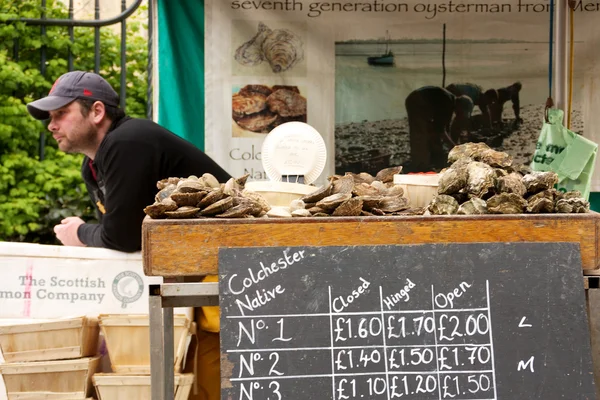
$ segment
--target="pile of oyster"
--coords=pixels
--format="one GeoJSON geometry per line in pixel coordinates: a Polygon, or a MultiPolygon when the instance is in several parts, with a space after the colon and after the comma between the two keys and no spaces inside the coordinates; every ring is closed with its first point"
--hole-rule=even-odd
{"type": "Polygon", "coordinates": [[[289,207],[271,206],[261,194],[244,188],[249,175],[230,179],[222,185],[212,174],[205,174],[200,177],[192,176],[185,178],[168,178],[157,182],[158,192],[155,197],[155,202],[143,209],[147,215],[155,219],[164,218],[173,219],[215,217],[220,218],[287,217],[355,216],[412,215],[419,215],[425,212],[423,208],[410,208],[408,199],[404,197],[403,188],[393,183],[393,176],[401,171],[401,166],[382,169],[374,176],[364,172],[359,174],[349,173],[343,176],[335,175],[329,178],[327,184],[321,187],[315,187],[315,191],[297,200],[292,201],[289,207]]]}
{"type": "Polygon", "coordinates": [[[167,178],[156,183],[159,191],[155,197],[154,204],[147,206],[143,211],[153,219],[164,218],[175,219],[208,217],[227,218],[257,217],[266,215],[271,208],[267,201],[260,194],[244,189],[248,174],[236,179],[232,178],[222,185],[213,175],[206,173],[200,177],[192,176],[185,178],[167,178]]]}
{"type": "Polygon", "coordinates": [[[402,166],[397,166],[384,169],[378,172],[375,177],[365,172],[359,174],[347,173],[343,176],[335,175],[331,177],[326,185],[311,193],[291,202],[290,207],[290,216],[297,217],[353,216],[415,215],[419,215],[424,212],[424,208],[410,208],[408,199],[403,196],[404,192],[402,187],[393,183],[393,176],[401,172],[402,166]]]}
{"type": "Polygon", "coordinates": [[[437,215],[462,214],[488,214],[553,213],[582,213],[589,212],[589,202],[581,197],[581,193],[576,191],[564,193],[558,191],[553,187],[559,181],[556,172],[532,172],[524,165],[513,165],[512,157],[505,153],[493,150],[483,143],[467,143],[455,147],[449,152],[448,161],[452,165],[440,173],[438,193],[428,206],[426,213],[437,215]]]}

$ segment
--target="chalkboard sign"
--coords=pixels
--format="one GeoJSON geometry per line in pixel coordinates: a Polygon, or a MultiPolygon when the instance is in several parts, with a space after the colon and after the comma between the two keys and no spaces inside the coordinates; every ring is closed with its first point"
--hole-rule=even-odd
{"type": "Polygon", "coordinates": [[[221,312],[222,400],[310,400],[442,399],[465,400],[595,399],[589,336],[578,245],[567,243],[502,243],[498,244],[448,244],[385,246],[232,248],[219,251],[219,283],[221,312]]]}

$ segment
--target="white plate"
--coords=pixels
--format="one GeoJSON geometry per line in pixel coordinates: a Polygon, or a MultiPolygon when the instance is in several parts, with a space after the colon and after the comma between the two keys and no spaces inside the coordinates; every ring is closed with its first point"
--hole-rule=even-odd
{"type": "Polygon", "coordinates": [[[276,127],[266,137],[262,146],[262,164],[269,179],[273,181],[282,181],[282,176],[289,175],[304,175],[304,184],[309,184],[315,181],[321,174],[325,166],[327,155],[324,140],[317,130],[304,122],[287,122],[276,127]]]}

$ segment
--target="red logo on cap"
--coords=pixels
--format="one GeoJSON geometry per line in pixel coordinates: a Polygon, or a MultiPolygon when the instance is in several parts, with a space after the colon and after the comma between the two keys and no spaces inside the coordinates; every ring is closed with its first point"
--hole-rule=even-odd
{"type": "Polygon", "coordinates": [[[84,95],[87,96],[92,96],[93,94],[90,90],[86,89],[84,89],[83,92],[84,95]]]}
{"type": "Polygon", "coordinates": [[[54,91],[56,86],[58,83],[60,79],[59,77],[54,83],[49,93],[50,94],[54,91]]]}

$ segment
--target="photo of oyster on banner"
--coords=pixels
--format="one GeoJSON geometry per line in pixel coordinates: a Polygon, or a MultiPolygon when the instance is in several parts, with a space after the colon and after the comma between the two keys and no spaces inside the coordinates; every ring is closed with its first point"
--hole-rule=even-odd
{"type": "Polygon", "coordinates": [[[301,93],[298,86],[284,85],[278,85],[270,86],[258,84],[249,84],[244,86],[232,95],[232,116],[234,124],[233,136],[238,136],[240,130],[261,133],[268,133],[274,128],[286,122],[294,121],[307,122],[307,100],[301,93]]]}
{"type": "Polygon", "coordinates": [[[304,59],[304,43],[300,36],[296,33],[289,29],[270,29],[264,22],[258,22],[258,32],[250,39],[237,48],[234,55],[234,59],[242,66],[252,67],[267,62],[272,72],[278,74],[292,69],[304,59]]]}

